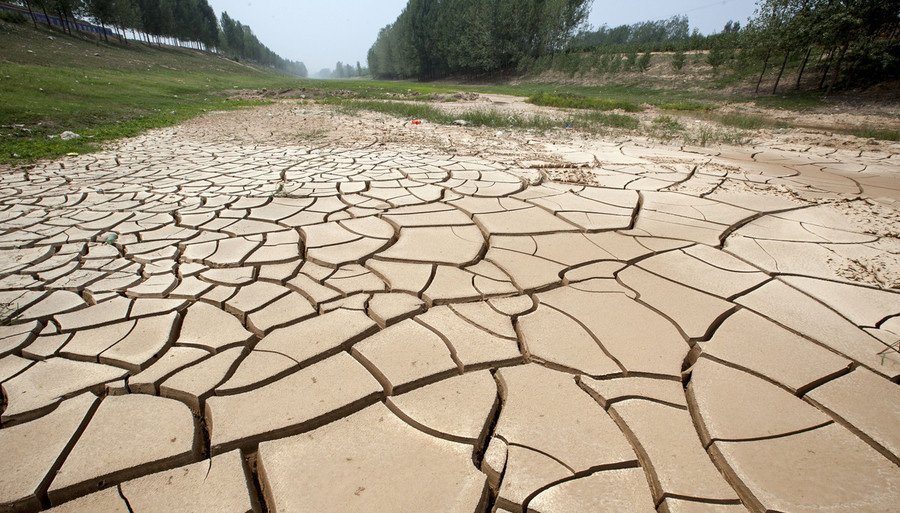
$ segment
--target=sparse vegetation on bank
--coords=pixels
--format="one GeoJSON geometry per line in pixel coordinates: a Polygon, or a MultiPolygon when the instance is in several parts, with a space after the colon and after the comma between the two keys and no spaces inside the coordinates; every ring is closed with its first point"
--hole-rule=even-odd
{"type": "Polygon", "coordinates": [[[126,47],[60,34],[40,26],[36,29],[29,25],[7,25],[0,35],[4,50],[4,60],[0,64],[0,163],[31,161],[42,158],[91,151],[104,141],[136,135],[147,129],[172,125],[207,111],[239,108],[260,103],[233,99],[223,95],[224,90],[271,87],[294,87],[298,83],[295,77],[269,69],[238,63],[206,52],[168,47],[159,48],[133,44],[126,47]],[[77,133],[81,138],[63,140],[58,136],[65,131],[77,133]]]}
{"type": "Polygon", "coordinates": [[[599,110],[603,111],[620,110],[628,112],[639,112],[643,110],[641,106],[635,103],[629,101],[618,99],[599,97],[571,96],[573,95],[561,96],[554,95],[543,93],[530,97],[528,101],[536,105],[566,108],[585,109],[599,110]]]}

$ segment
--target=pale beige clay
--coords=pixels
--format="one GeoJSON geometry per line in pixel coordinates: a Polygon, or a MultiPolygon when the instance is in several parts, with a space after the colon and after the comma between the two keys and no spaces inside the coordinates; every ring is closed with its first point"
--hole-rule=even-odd
{"type": "MultiPolygon", "coordinates": [[[[0,412],[0,512],[368,512],[407,511],[534,513],[566,512],[705,513],[894,513],[900,502],[900,144],[788,131],[761,135],[745,147],[678,147],[636,136],[590,135],[571,129],[536,132],[421,123],[364,111],[351,117],[328,105],[279,99],[268,105],[203,117],[112,144],[98,153],[39,163],[30,169],[0,169],[0,412]]],[[[477,96],[436,106],[453,114],[477,108],[506,113],[540,113],[560,119],[566,113],[501,95],[477,96]]]]}

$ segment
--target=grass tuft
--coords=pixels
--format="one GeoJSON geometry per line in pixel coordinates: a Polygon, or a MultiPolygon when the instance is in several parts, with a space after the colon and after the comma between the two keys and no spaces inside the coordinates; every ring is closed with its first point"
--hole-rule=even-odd
{"type": "Polygon", "coordinates": [[[459,120],[465,121],[467,125],[497,128],[510,128],[544,130],[566,127],[567,122],[555,120],[545,116],[506,115],[490,110],[476,110],[455,114],[448,113],[432,105],[417,103],[389,101],[365,100],[352,100],[328,98],[319,102],[332,105],[339,105],[342,113],[349,114],[354,114],[364,110],[382,113],[408,119],[416,119],[428,121],[432,123],[450,125],[459,120]]]}
{"type": "Polygon", "coordinates": [[[786,123],[781,121],[777,121],[762,117],[743,114],[724,114],[718,117],[718,121],[723,125],[746,130],[789,128],[791,126],[786,123]]]}
{"type": "Polygon", "coordinates": [[[665,102],[657,104],[657,107],[662,110],[679,111],[709,111],[717,109],[718,106],[710,104],[696,102],[682,101],[677,102],[665,102]]]}
{"type": "Polygon", "coordinates": [[[599,111],[622,110],[626,112],[640,112],[644,109],[636,103],[629,101],[618,99],[599,97],[591,97],[571,95],[554,95],[545,93],[541,93],[528,98],[527,102],[541,106],[547,106],[563,108],[584,109],[599,110],[599,111]]]}
{"type": "Polygon", "coordinates": [[[684,131],[685,127],[676,119],[670,116],[659,116],[653,120],[654,125],[668,131],[684,131]]]}
{"type": "Polygon", "coordinates": [[[888,130],[868,128],[854,130],[851,134],[857,137],[888,141],[900,141],[900,131],[896,130],[888,130]]]}
{"type": "Polygon", "coordinates": [[[602,127],[627,129],[630,130],[637,130],[640,126],[640,121],[635,117],[621,114],[594,112],[595,113],[583,114],[579,118],[586,126],[586,128],[595,130],[602,127]]]}

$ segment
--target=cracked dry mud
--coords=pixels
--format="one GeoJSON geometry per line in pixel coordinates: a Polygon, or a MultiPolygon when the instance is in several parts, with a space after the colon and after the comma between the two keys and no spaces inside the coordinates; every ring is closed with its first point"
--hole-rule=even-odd
{"type": "Polygon", "coordinates": [[[890,512],[900,503],[900,354],[890,348],[900,337],[897,152],[770,143],[750,148],[680,148],[633,140],[600,140],[561,132],[544,136],[456,127],[412,126],[381,116],[343,117],[320,108],[285,102],[240,113],[219,114],[122,142],[96,155],[70,158],[0,175],[0,299],[15,320],[0,328],[0,385],[2,389],[0,511],[244,512],[407,511],[476,512],[890,512]],[[322,141],[290,142],[289,137],[313,125],[329,132],[322,141]]]}

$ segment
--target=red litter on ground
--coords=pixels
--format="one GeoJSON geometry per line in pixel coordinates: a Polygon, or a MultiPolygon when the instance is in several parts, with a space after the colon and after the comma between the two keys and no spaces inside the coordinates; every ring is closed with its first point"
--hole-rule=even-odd
{"type": "Polygon", "coordinates": [[[413,125],[420,125],[421,123],[421,121],[419,120],[412,120],[411,123],[413,125]]]}

